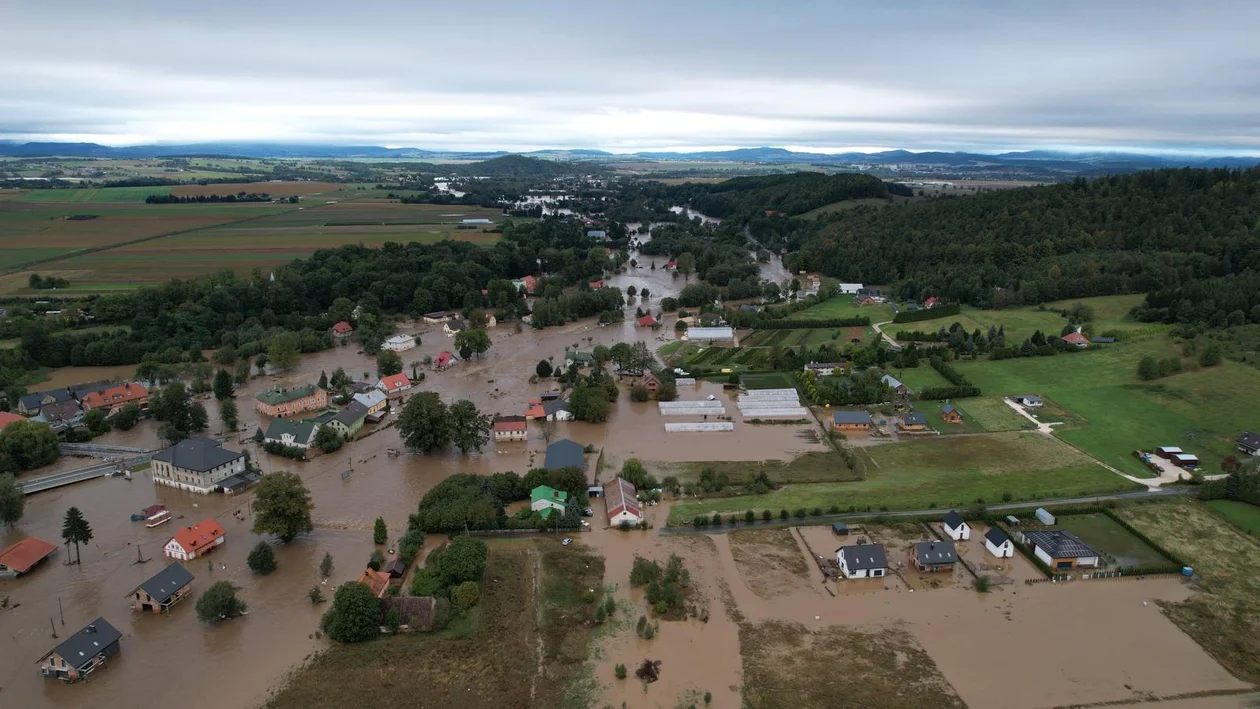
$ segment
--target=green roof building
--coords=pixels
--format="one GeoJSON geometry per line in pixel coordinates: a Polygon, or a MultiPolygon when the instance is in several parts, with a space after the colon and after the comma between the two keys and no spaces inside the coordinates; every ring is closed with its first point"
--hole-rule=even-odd
{"type": "Polygon", "coordinates": [[[531,509],[543,517],[548,517],[553,509],[563,513],[567,504],[568,493],[542,484],[531,491],[531,509]]]}

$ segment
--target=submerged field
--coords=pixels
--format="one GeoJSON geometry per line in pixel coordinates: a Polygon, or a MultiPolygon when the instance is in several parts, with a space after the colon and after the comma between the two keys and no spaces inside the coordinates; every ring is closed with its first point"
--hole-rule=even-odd
{"type": "MultiPolygon", "coordinates": [[[[670,525],[686,524],[695,515],[749,510],[788,510],[838,507],[843,511],[870,511],[964,507],[981,501],[987,503],[1083,496],[1140,489],[1137,485],[1105,469],[1063,443],[1040,433],[1011,432],[966,436],[942,436],[860,449],[868,459],[865,480],[792,484],[766,494],[714,498],[676,504],[671,510],[670,525]]],[[[767,467],[766,472],[777,482],[775,471],[767,467]]]]}
{"type": "MultiPolygon", "coordinates": [[[[449,238],[488,244],[499,240],[485,225],[459,229],[462,218],[501,219],[499,210],[435,205],[408,205],[376,199],[343,200],[338,192],[304,199],[299,205],[262,203],[153,205],[113,203],[30,203],[22,201],[0,202],[0,267],[14,270],[0,279],[0,294],[34,294],[26,288],[30,271],[68,279],[74,292],[105,292],[228,269],[244,274],[255,268],[270,268],[321,249],[347,244],[430,243],[449,238]],[[46,259],[56,259],[44,264],[33,263],[46,259]]],[[[305,182],[301,183],[247,183],[206,187],[234,189],[247,186],[304,195],[340,185],[305,182]]],[[[73,190],[42,190],[33,192],[77,192],[73,190]]]]}

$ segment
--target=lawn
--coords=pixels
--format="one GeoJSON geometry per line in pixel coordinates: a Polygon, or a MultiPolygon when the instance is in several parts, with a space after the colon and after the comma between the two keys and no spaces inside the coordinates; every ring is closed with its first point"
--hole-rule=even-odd
{"type": "Polygon", "coordinates": [[[1069,320],[1052,310],[1070,308],[1078,302],[1093,307],[1095,316],[1091,326],[1094,334],[1112,333],[1122,338],[1165,330],[1166,326],[1138,322],[1128,317],[1128,312],[1146,298],[1143,294],[1074,299],[1048,303],[1042,306],[996,310],[986,310],[964,307],[958,315],[946,316],[937,319],[891,325],[886,328],[894,337],[897,330],[915,330],[930,332],[957,322],[968,332],[978,329],[987,335],[990,326],[1002,326],[1008,344],[1018,344],[1038,330],[1047,335],[1059,335],[1069,320]]]}
{"type": "Polygon", "coordinates": [[[741,384],[747,389],[753,390],[758,389],[779,389],[794,388],[794,383],[790,374],[782,372],[773,372],[775,373],[757,374],[747,374],[741,376],[741,384]]]}
{"type": "MultiPolygon", "coordinates": [[[[941,409],[947,402],[942,401],[918,401],[914,403],[914,410],[924,414],[927,419],[928,426],[944,434],[977,433],[990,432],[983,424],[968,413],[963,407],[963,400],[948,402],[953,406],[963,415],[963,423],[959,424],[948,423],[941,416],[941,409]]],[[[996,429],[1000,430],[1011,430],[1009,429],[996,429]]]]}
{"type": "Polygon", "coordinates": [[[839,318],[849,318],[861,316],[869,318],[872,323],[890,321],[893,317],[893,310],[889,304],[881,304],[866,306],[856,306],[851,295],[838,295],[813,306],[796,312],[788,316],[789,321],[802,321],[839,318]]]}
{"type": "Polygon", "coordinates": [[[786,463],[780,460],[756,461],[719,461],[695,463],[654,463],[653,468],[663,476],[673,474],[683,483],[697,481],[702,470],[710,469],[719,474],[725,473],[732,484],[742,484],[747,482],[755,472],[764,471],[777,484],[829,482],[861,479],[861,475],[848,468],[841,457],[833,451],[808,453],[797,457],[786,463]]]}
{"type": "Polygon", "coordinates": [[[891,375],[916,392],[928,387],[945,387],[952,386],[950,382],[934,369],[924,359],[919,367],[889,370],[891,375]]]}
{"type": "Polygon", "coordinates": [[[1019,430],[1031,422],[1016,413],[998,396],[985,396],[954,400],[950,402],[957,407],[963,415],[965,422],[973,422],[982,430],[988,432],[995,432],[1019,430]]]}
{"type": "Polygon", "coordinates": [[[1260,596],[1260,545],[1201,503],[1190,500],[1176,500],[1154,504],[1126,505],[1117,509],[1118,515],[1154,541],[1183,559],[1193,567],[1205,593],[1196,594],[1183,602],[1163,605],[1167,616],[1237,678],[1253,683],[1260,683],[1260,613],[1255,602],[1260,596]]]}
{"type": "MultiPolygon", "coordinates": [[[[965,436],[943,436],[859,449],[870,458],[865,480],[788,485],[767,494],[708,499],[678,503],[671,508],[670,525],[686,524],[694,514],[769,509],[773,510],[837,506],[846,511],[895,510],[961,507],[983,500],[991,504],[1009,499],[1019,501],[1082,496],[1140,489],[1137,485],[1104,469],[1076,451],[1050,437],[1029,431],[965,436]]],[[[772,479],[778,481],[773,470],[766,468],[772,479]]],[[[744,464],[745,473],[757,467],[744,464]]],[[[714,467],[711,463],[697,467],[714,467]]]]}
{"type": "Polygon", "coordinates": [[[1107,557],[1107,566],[1136,568],[1162,566],[1172,563],[1158,551],[1127,530],[1107,515],[1095,513],[1096,514],[1061,516],[1056,517],[1056,527],[1065,529],[1074,533],[1083,541],[1107,557]]]}
{"type": "Polygon", "coordinates": [[[1260,507],[1243,502],[1230,500],[1213,500],[1205,503],[1208,508],[1230,522],[1239,529],[1253,536],[1260,536],[1260,507]]]}
{"type": "MultiPolygon", "coordinates": [[[[1057,435],[1111,465],[1135,475],[1151,475],[1132,456],[1132,450],[1178,445],[1200,456],[1209,472],[1218,471],[1221,460],[1232,453],[1237,434],[1254,418],[1255,402],[1260,395],[1260,370],[1232,362],[1194,372],[1188,372],[1147,383],[1137,381],[1135,373],[1138,361],[1145,355],[1161,358],[1180,354],[1174,344],[1164,338],[1145,338],[1093,351],[1047,357],[991,361],[957,362],[954,367],[988,395],[1035,393],[1045,395],[1081,420],[1057,435]]],[[[1054,411],[1037,414],[1048,420],[1055,420],[1054,411]]]]}
{"type": "Polygon", "coordinates": [[[401,695],[409,706],[589,706],[594,688],[581,681],[581,671],[588,658],[589,622],[593,606],[581,601],[586,588],[602,590],[603,560],[578,545],[565,549],[551,541],[493,540],[481,599],[472,622],[455,621],[446,631],[431,633],[406,633],[351,645],[332,645],[289,676],[287,684],[266,703],[270,709],[397,704],[401,695]],[[382,677],[405,677],[405,688],[382,677]],[[536,593],[536,568],[542,569],[541,590],[536,593]]]}

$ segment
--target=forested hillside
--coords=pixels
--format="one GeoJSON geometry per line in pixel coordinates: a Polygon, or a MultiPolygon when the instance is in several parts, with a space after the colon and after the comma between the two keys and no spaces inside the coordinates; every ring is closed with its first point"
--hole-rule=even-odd
{"type": "MultiPolygon", "coordinates": [[[[859,209],[836,213],[822,227],[798,227],[782,245],[800,250],[787,259],[791,269],[814,270],[849,281],[898,285],[899,294],[913,298],[929,292],[945,299],[985,307],[1029,304],[1074,297],[1158,291],[1185,286],[1199,280],[1260,270],[1260,169],[1244,170],[1162,170],[1054,186],[1006,190],[959,198],[943,198],[892,209],[859,209]]],[[[1153,297],[1157,307],[1166,308],[1174,300],[1210,297],[1202,285],[1153,297]]],[[[1255,277],[1235,283],[1253,290],[1228,307],[1248,311],[1256,302],[1255,277]]]]}
{"type": "Polygon", "coordinates": [[[794,216],[828,204],[850,199],[871,198],[888,198],[890,188],[879,178],[862,174],[847,174],[827,175],[820,173],[802,172],[794,174],[736,178],[715,184],[688,184],[679,186],[675,193],[677,198],[702,213],[719,218],[748,217],[757,212],[772,211],[794,216]]]}

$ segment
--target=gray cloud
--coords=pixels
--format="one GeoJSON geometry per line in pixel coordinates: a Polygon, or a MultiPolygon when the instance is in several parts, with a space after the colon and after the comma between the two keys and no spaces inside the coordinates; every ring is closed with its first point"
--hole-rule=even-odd
{"type": "Polygon", "coordinates": [[[1260,3],[1115,0],[1109,2],[1009,3],[669,2],[655,0],[604,7],[588,2],[374,3],[359,9],[324,1],[247,3],[232,0],[190,11],[167,3],[15,0],[0,7],[0,138],[92,140],[109,144],[215,140],[322,140],[453,149],[591,147],[623,150],[709,146],[790,145],[823,149],[880,146],[932,149],[998,150],[1043,147],[1171,150],[1260,154],[1260,45],[1252,36],[1260,23],[1260,3]]]}

